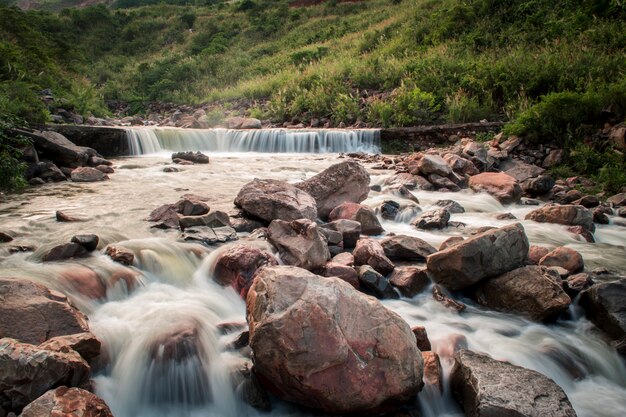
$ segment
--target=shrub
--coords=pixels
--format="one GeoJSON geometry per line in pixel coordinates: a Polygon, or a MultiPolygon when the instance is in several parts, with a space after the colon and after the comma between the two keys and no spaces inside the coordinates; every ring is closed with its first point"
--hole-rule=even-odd
{"type": "Polygon", "coordinates": [[[475,97],[470,95],[460,88],[453,96],[446,96],[446,104],[448,111],[447,119],[449,122],[456,123],[476,122],[489,117],[491,113],[491,109],[481,106],[478,99],[475,97]]]}
{"type": "Polygon", "coordinates": [[[5,114],[0,116],[0,190],[7,191],[17,191],[25,187],[27,184],[24,177],[24,172],[27,166],[20,159],[22,155],[20,148],[30,145],[30,140],[23,136],[14,133],[13,129],[25,126],[25,121],[19,118],[5,114]]]}

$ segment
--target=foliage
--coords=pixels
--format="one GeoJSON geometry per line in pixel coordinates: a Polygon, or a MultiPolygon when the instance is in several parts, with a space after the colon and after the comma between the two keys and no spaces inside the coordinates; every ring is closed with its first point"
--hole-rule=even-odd
{"type": "Polygon", "coordinates": [[[5,191],[17,191],[25,187],[27,184],[24,177],[24,172],[27,166],[20,160],[22,153],[21,148],[30,144],[30,141],[26,137],[13,133],[13,129],[24,126],[25,121],[16,117],[7,115],[0,115],[0,190],[5,191]]]}

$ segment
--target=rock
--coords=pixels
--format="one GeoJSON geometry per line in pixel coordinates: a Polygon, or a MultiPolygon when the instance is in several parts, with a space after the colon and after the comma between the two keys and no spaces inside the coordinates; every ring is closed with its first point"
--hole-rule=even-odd
{"type": "Polygon", "coordinates": [[[621,207],[616,210],[616,213],[619,217],[626,218],[626,207],[621,207]]]}
{"type": "Polygon", "coordinates": [[[240,208],[247,214],[268,222],[277,219],[287,221],[291,221],[301,219],[307,219],[314,220],[317,216],[317,207],[315,201],[312,196],[298,188],[281,181],[268,179],[264,180],[256,179],[241,188],[234,202],[236,206],[240,208]]]}
{"type": "Polygon", "coordinates": [[[158,223],[151,227],[162,229],[180,229],[180,217],[181,217],[171,204],[165,204],[153,210],[148,216],[147,221],[154,222],[158,223]]]}
{"type": "Polygon", "coordinates": [[[346,202],[334,208],[329,215],[329,220],[334,221],[341,219],[353,220],[359,222],[361,226],[361,233],[368,235],[378,235],[384,232],[384,231],[373,210],[366,206],[361,204],[346,202]]]}
{"type": "Polygon", "coordinates": [[[396,267],[389,277],[389,282],[405,297],[412,298],[430,285],[431,283],[430,279],[425,268],[413,267],[396,267]]]}
{"type": "MultiPolygon", "coordinates": [[[[208,214],[210,212],[210,208],[207,203],[201,200],[194,196],[186,196],[175,203],[171,205],[165,205],[171,207],[174,211],[183,216],[199,216],[208,214]]],[[[159,208],[162,210],[164,208],[159,208]]]]}
{"type": "Polygon", "coordinates": [[[612,207],[617,208],[621,207],[626,206],[626,193],[620,193],[610,197],[607,199],[607,203],[612,207]]]}
{"type": "Polygon", "coordinates": [[[545,171],[544,169],[535,165],[529,164],[519,161],[511,161],[507,163],[503,163],[501,167],[505,174],[510,176],[517,180],[520,184],[525,181],[542,175],[545,171]]]}
{"type": "Polygon", "coordinates": [[[168,167],[164,167],[162,171],[166,173],[171,173],[178,172],[181,170],[177,168],[172,166],[166,166],[168,167]]]}
{"type": "Polygon", "coordinates": [[[578,237],[579,236],[585,241],[590,243],[594,243],[595,242],[595,238],[593,234],[582,226],[569,226],[571,227],[567,227],[567,231],[577,236],[578,237]]]}
{"type": "Polygon", "coordinates": [[[404,261],[425,261],[428,256],[436,252],[437,250],[425,241],[416,237],[404,235],[397,235],[382,239],[380,243],[384,250],[385,255],[391,260],[404,261]]]}
{"type": "Polygon", "coordinates": [[[618,149],[622,151],[626,150],[626,126],[623,122],[609,129],[608,134],[608,138],[618,149]]]}
{"type": "Polygon", "coordinates": [[[173,161],[179,159],[192,162],[196,164],[209,164],[209,157],[198,151],[194,152],[189,151],[187,152],[179,152],[173,153],[171,157],[173,161]]]}
{"type": "Polygon", "coordinates": [[[80,222],[84,220],[77,218],[70,216],[65,213],[61,211],[57,211],[55,212],[56,220],[59,222],[80,222]]]}
{"type": "Polygon", "coordinates": [[[112,167],[105,165],[99,165],[94,168],[101,172],[105,174],[111,174],[115,172],[115,171],[112,167]]]}
{"type": "Polygon", "coordinates": [[[52,337],[87,332],[88,328],[87,319],[82,313],[71,305],[65,296],[44,286],[22,278],[0,278],[0,318],[0,337],[12,338],[26,343],[39,344],[52,337]]]}
{"type": "Polygon", "coordinates": [[[419,161],[417,165],[419,171],[425,176],[432,174],[436,174],[446,178],[452,171],[452,170],[446,161],[441,157],[437,155],[429,154],[425,154],[419,161]]]}
{"type": "Polygon", "coordinates": [[[541,258],[538,264],[542,266],[551,267],[555,266],[565,268],[570,273],[575,273],[584,269],[584,262],[580,253],[570,248],[564,247],[558,247],[541,258]]]}
{"type": "Polygon", "coordinates": [[[384,403],[391,405],[414,398],[422,386],[422,360],[409,327],[398,315],[385,308],[374,298],[364,296],[342,280],[330,278],[322,279],[301,269],[290,267],[279,266],[260,269],[247,297],[247,311],[250,330],[250,345],[254,353],[255,371],[264,385],[282,399],[330,413],[358,413],[374,410],[384,403]]]}
{"type": "Polygon", "coordinates": [[[534,197],[543,195],[549,193],[555,185],[555,181],[551,176],[547,175],[540,175],[540,176],[523,181],[520,185],[524,193],[534,197]]]}
{"type": "Polygon", "coordinates": [[[434,285],[432,288],[432,295],[433,299],[443,305],[447,308],[454,310],[460,313],[465,310],[466,306],[465,304],[456,301],[447,295],[444,289],[438,285],[434,285]]]}
{"type": "Polygon", "coordinates": [[[380,212],[383,219],[391,220],[395,220],[400,208],[400,204],[398,202],[391,200],[385,200],[380,207],[380,212]]]}
{"type": "Polygon", "coordinates": [[[231,216],[230,222],[231,226],[235,229],[236,232],[241,233],[250,233],[257,229],[264,227],[264,223],[255,220],[244,218],[232,218],[231,216]]]}
{"type": "Polygon", "coordinates": [[[436,206],[447,209],[451,214],[456,214],[465,213],[465,211],[464,207],[459,204],[458,202],[451,200],[439,200],[435,203],[435,207],[436,206]]]}
{"type": "Polygon", "coordinates": [[[337,231],[342,234],[342,238],[343,244],[345,248],[351,248],[356,246],[356,244],[360,237],[361,233],[361,224],[357,221],[345,219],[339,219],[323,225],[322,227],[328,229],[337,231]]]}
{"type": "Polygon", "coordinates": [[[564,158],[564,151],[561,149],[551,150],[550,152],[543,161],[542,163],[542,167],[545,168],[549,168],[553,167],[562,163],[564,158]]]}
{"type": "Polygon", "coordinates": [[[54,262],[61,261],[69,259],[79,258],[88,255],[87,250],[81,245],[77,243],[70,243],[66,244],[60,245],[54,247],[45,253],[42,257],[42,262],[54,262]]]}
{"type": "Polygon", "coordinates": [[[583,198],[583,194],[579,190],[573,189],[566,192],[561,192],[555,193],[554,198],[559,204],[570,204],[577,200],[583,198]]]}
{"type": "Polygon", "coordinates": [[[2,243],[6,243],[10,242],[14,240],[14,237],[9,233],[2,231],[0,231],[0,242],[2,243]]]}
{"type": "Polygon", "coordinates": [[[569,296],[573,298],[581,292],[591,287],[594,283],[589,274],[585,273],[580,273],[568,277],[563,283],[564,289],[569,296]]]}
{"type": "Polygon", "coordinates": [[[277,265],[276,259],[270,254],[255,247],[246,245],[236,245],[219,254],[215,263],[215,269],[213,275],[213,279],[221,285],[225,286],[230,285],[245,299],[255,273],[260,267],[267,265],[277,265]]]}
{"type": "Polygon", "coordinates": [[[85,417],[113,417],[113,415],[105,402],[94,394],[86,390],[78,388],[68,388],[64,386],[47,392],[25,407],[20,417],[72,417],[76,416],[85,417]]]}
{"type": "Polygon", "coordinates": [[[383,248],[379,242],[368,238],[359,240],[353,252],[354,260],[356,266],[369,265],[381,274],[386,275],[393,271],[395,267],[391,260],[386,256],[383,248]]]}
{"type": "Polygon", "coordinates": [[[100,300],[106,298],[107,292],[107,288],[105,283],[94,270],[78,264],[70,264],[62,271],[57,282],[64,288],[65,288],[72,294],[79,294],[84,296],[93,300],[100,300]]]}
{"type": "Polygon", "coordinates": [[[454,192],[460,191],[460,187],[448,178],[440,176],[436,174],[432,174],[428,176],[429,182],[434,185],[438,189],[444,189],[449,191],[454,192]]]}
{"type": "Polygon", "coordinates": [[[512,136],[508,138],[504,141],[505,142],[500,143],[498,147],[502,150],[508,153],[510,153],[516,148],[523,142],[522,138],[521,138],[517,136],[512,136]]]}
{"type": "Polygon", "coordinates": [[[268,229],[268,240],[278,249],[281,259],[285,264],[297,266],[309,270],[314,270],[322,268],[330,257],[330,253],[327,245],[316,224],[310,220],[302,219],[289,222],[278,220],[273,220],[268,229]]]}
{"type": "Polygon", "coordinates": [[[495,215],[495,218],[498,220],[516,220],[517,218],[516,216],[511,213],[507,213],[499,213],[495,215]]]}
{"type": "Polygon", "coordinates": [[[464,238],[460,236],[453,236],[443,241],[439,248],[439,251],[442,251],[446,249],[459,243],[464,241],[464,238]]]}
{"type": "Polygon", "coordinates": [[[455,364],[451,372],[450,385],[454,396],[461,405],[468,417],[490,416],[533,417],[537,416],[564,417],[575,417],[576,415],[565,393],[554,381],[535,371],[512,365],[506,362],[497,361],[485,355],[462,350],[455,355],[455,364]]]}
{"type": "Polygon", "coordinates": [[[390,186],[386,188],[386,191],[398,197],[410,200],[419,205],[419,200],[411,193],[407,187],[401,184],[396,184],[390,186]]]}
{"type": "Polygon", "coordinates": [[[185,216],[179,217],[179,226],[182,231],[193,227],[207,227],[212,228],[231,227],[229,215],[221,211],[215,211],[208,214],[193,216],[185,216]]]}
{"type": "Polygon", "coordinates": [[[38,345],[39,348],[51,351],[67,353],[71,351],[77,352],[88,363],[99,356],[101,348],[101,342],[97,339],[95,335],[90,332],[80,333],[54,337],[38,345]]]}
{"type": "Polygon", "coordinates": [[[414,175],[413,178],[415,182],[415,188],[421,190],[428,191],[432,191],[435,189],[434,185],[430,183],[427,179],[419,175],[414,175]]]}
{"type": "Polygon", "coordinates": [[[582,206],[568,205],[547,205],[528,213],[525,217],[526,220],[531,220],[542,223],[553,223],[571,226],[581,225],[585,230],[592,232],[595,230],[592,214],[589,210],[582,206]]]}
{"type": "Polygon", "coordinates": [[[102,166],[100,165],[107,166],[112,166],[113,164],[112,162],[101,157],[94,155],[89,158],[88,162],[88,166],[93,167],[102,166]]]}
{"type": "Polygon", "coordinates": [[[71,242],[78,244],[84,248],[88,252],[95,251],[99,242],[99,237],[94,234],[86,234],[84,235],[76,235],[71,238],[71,242]]]}
{"type": "Polygon", "coordinates": [[[415,326],[411,329],[416,339],[416,344],[419,350],[423,352],[425,351],[429,351],[432,349],[431,344],[426,331],[425,327],[421,326],[415,326]]]}
{"type": "Polygon", "coordinates": [[[67,179],[66,175],[53,163],[49,161],[41,161],[41,162],[30,164],[29,165],[25,173],[25,177],[30,181],[35,180],[38,178],[45,183],[46,182],[55,182],[66,181],[67,179]]]}
{"type": "Polygon", "coordinates": [[[322,226],[318,229],[322,234],[325,238],[329,246],[343,246],[343,236],[340,232],[330,229],[326,228],[322,226]]]}
{"type": "Polygon", "coordinates": [[[484,278],[500,275],[523,265],[528,257],[529,243],[521,223],[517,223],[477,235],[446,249],[429,256],[427,260],[427,268],[434,281],[452,290],[460,290],[477,283],[484,278]]]}
{"type": "Polygon", "coordinates": [[[237,232],[231,226],[217,227],[200,226],[202,227],[190,227],[185,229],[185,233],[181,234],[182,240],[186,241],[197,242],[207,246],[238,240],[237,232]]]}
{"type": "Polygon", "coordinates": [[[107,175],[99,170],[94,168],[88,167],[80,167],[75,169],[71,173],[71,180],[74,182],[94,182],[103,181],[109,179],[107,175]]]}
{"type": "Polygon", "coordinates": [[[533,265],[538,265],[541,259],[550,252],[550,249],[544,247],[538,246],[533,246],[535,245],[529,247],[528,264],[533,265]]]}
{"type": "Polygon", "coordinates": [[[592,208],[597,207],[600,203],[598,197],[591,195],[586,195],[572,202],[573,205],[580,205],[587,208],[592,208]]]}
{"type": "Polygon", "coordinates": [[[121,246],[109,245],[105,250],[105,254],[109,256],[114,262],[117,262],[123,265],[127,265],[129,266],[133,264],[134,260],[134,253],[131,251],[121,246]]]}
{"type": "Polygon", "coordinates": [[[369,193],[370,176],[365,168],[359,163],[353,160],[348,160],[332,166],[311,178],[296,184],[296,187],[311,195],[316,202],[317,206],[317,216],[325,221],[334,208],[346,202],[359,203],[366,199],[369,193]]]}
{"type": "Polygon", "coordinates": [[[81,387],[89,387],[90,367],[75,351],[61,352],[48,351],[10,338],[2,338],[0,342],[0,384],[0,408],[17,412],[50,389],[62,385],[81,387]]]}
{"type": "Polygon", "coordinates": [[[325,266],[321,274],[325,277],[336,277],[350,284],[356,289],[360,288],[358,276],[356,270],[352,266],[348,266],[340,263],[334,262],[331,259],[325,266]]]}
{"type": "Polygon", "coordinates": [[[626,278],[622,278],[612,282],[604,282],[595,284],[589,289],[581,293],[580,300],[580,304],[585,310],[586,316],[597,326],[608,334],[613,339],[613,343],[621,354],[626,356],[626,278]]]}
{"type": "Polygon", "coordinates": [[[424,383],[432,385],[437,388],[440,393],[443,393],[444,389],[443,382],[443,371],[439,357],[437,353],[429,351],[422,351],[421,353],[424,363],[424,383]]]}
{"type": "Polygon", "coordinates": [[[368,265],[361,265],[357,270],[360,288],[365,293],[380,299],[395,299],[399,298],[398,294],[390,284],[388,279],[384,276],[376,271],[375,269],[368,265]]]}
{"type": "Polygon", "coordinates": [[[522,194],[522,190],[517,181],[511,176],[504,173],[499,173],[485,172],[480,174],[470,177],[469,182],[469,187],[473,190],[479,192],[486,192],[492,195],[503,204],[510,204],[518,202],[522,194]]]}
{"type": "Polygon", "coordinates": [[[432,210],[422,213],[422,214],[410,223],[420,229],[426,230],[439,229],[447,228],[450,217],[450,212],[445,208],[438,209],[432,210]]]}
{"type": "Polygon", "coordinates": [[[48,159],[62,166],[82,166],[86,164],[91,156],[97,156],[97,152],[90,148],[77,146],[62,135],[53,131],[36,131],[27,135],[32,139],[41,159],[48,159]]]}
{"type": "Polygon", "coordinates": [[[468,175],[470,176],[479,174],[480,172],[473,163],[469,160],[461,157],[455,154],[449,153],[445,155],[444,154],[443,158],[448,164],[452,169],[455,172],[461,175],[468,175]]]}
{"type": "Polygon", "coordinates": [[[553,318],[568,309],[571,301],[568,295],[564,292],[560,283],[560,277],[554,275],[545,268],[538,266],[526,266],[506,273],[497,277],[486,280],[479,287],[476,293],[477,300],[480,304],[496,310],[519,314],[535,321],[542,321],[553,318]]]}

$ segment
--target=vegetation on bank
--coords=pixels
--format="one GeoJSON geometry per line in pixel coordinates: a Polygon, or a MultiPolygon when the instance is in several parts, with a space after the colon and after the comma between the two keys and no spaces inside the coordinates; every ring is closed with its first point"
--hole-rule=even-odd
{"type": "MultiPolygon", "coordinates": [[[[510,121],[506,132],[522,134],[536,142],[555,142],[574,150],[606,121],[624,121],[626,89],[626,3],[618,0],[508,0],[368,0],[356,3],[329,2],[307,8],[290,8],[285,0],[195,1],[174,0],[155,5],[149,0],[117,0],[110,9],[102,5],[80,9],[64,9],[57,14],[3,7],[0,11],[0,112],[22,116],[31,122],[46,122],[51,108],[62,107],[86,115],[104,116],[109,112],[106,103],[128,103],[131,113],[146,112],[148,103],[215,104],[214,116],[245,101],[248,114],[273,121],[327,119],[335,125],[362,122],[377,126],[406,126],[429,123],[478,121],[484,119],[510,121]]],[[[600,153],[608,150],[591,143],[600,153]]],[[[47,0],[48,6],[61,3],[47,0]]],[[[624,168],[623,156],[617,165],[624,168]]]]}

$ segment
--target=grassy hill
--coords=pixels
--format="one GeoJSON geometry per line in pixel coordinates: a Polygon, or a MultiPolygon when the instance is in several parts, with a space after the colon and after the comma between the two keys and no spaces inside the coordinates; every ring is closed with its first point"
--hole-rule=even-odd
{"type": "Polygon", "coordinates": [[[313,118],[330,118],[335,125],[360,121],[376,126],[403,126],[427,123],[476,121],[484,118],[512,121],[508,131],[523,134],[538,141],[554,140],[565,143],[582,138],[579,125],[601,125],[608,117],[613,124],[624,119],[626,98],[626,4],[619,0],[508,0],[369,0],[351,3],[331,1],[316,6],[295,8],[280,0],[245,0],[230,2],[203,0],[185,5],[168,4],[146,5],[152,0],[117,0],[111,8],[101,5],[52,13],[3,7],[0,11],[0,111],[38,121],[45,119],[48,107],[65,106],[84,114],[106,115],[108,102],[127,102],[132,112],[144,112],[150,102],[189,104],[211,103],[219,109],[244,103],[249,115],[279,121],[296,119],[307,122],[313,118]],[[44,103],[40,98],[43,89],[51,89],[55,100],[44,103]]]}

